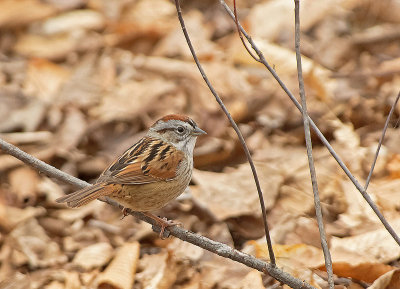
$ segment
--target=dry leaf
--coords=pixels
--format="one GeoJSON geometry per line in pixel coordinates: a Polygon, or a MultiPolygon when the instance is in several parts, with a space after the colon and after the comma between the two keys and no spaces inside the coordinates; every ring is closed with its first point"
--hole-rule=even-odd
{"type": "Polygon", "coordinates": [[[370,287],[367,288],[372,289],[393,289],[400,288],[400,272],[399,268],[394,270],[390,271],[381,276],[377,279],[374,282],[370,287]]]}
{"type": "Polygon", "coordinates": [[[52,266],[65,263],[67,261],[67,257],[61,251],[57,243],[51,240],[44,230],[35,219],[32,218],[16,227],[10,234],[10,236],[14,243],[15,249],[23,253],[27,258],[28,263],[31,268],[40,268],[52,266]]]}
{"type": "Polygon", "coordinates": [[[22,167],[12,171],[9,175],[9,180],[13,193],[15,193],[18,200],[19,204],[28,205],[33,205],[36,201],[38,192],[37,188],[38,182],[39,184],[39,179],[38,175],[36,171],[30,168],[26,167],[22,167]],[[20,181],[23,180],[23,182],[20,181]]]}
{"type": "MultiPolygon", "coordinates": [[[[324,264],[324,260],[323,253],[321,249],[303,244],[289,245],[274,244],[273,248],[278,266],[285,271],[300,279],[304,280],[317,288],[321,288],[316,281],[316,276],[311,269],[317,268],[324,264]]],[[[253,241],[249,241],[244,251],[253,253],[258,258],[269,259],[267,244],[263,241],[259,242],[253,241]]]]}
{"type": "Polygon", "coordinates": [[[263,289],[265,288],[263,283],[262,276],[261,272],[260,272],[256,270],[253,270],[247,274],[243,279],[241,282],[240,288],[243,289],[263,289]]]}
{"type": "Polygon", "coordinates": [[[70,71],[64,67],[56,64],[45,59],[35,58],[28,62],[27,72],[27,76],[24,83],[24,92],[30,95],[35,96],[40,99],[46,102],[50,102],[55,100],[58,96],[58,94],[62,86],[70,76],[70,71]]]}
{"type": "Polygon", "coordinates": [[[75,256],[72,262],[74,265],[79,267],[86,271],[88,271],[94,268],[99,268],[103,266],[108,263],[111,258],[113,254],[113,248],[109,243],[103,242],[101,243],[93,244],[78,251],[75,256]]]}
{"type": "Polygon", "coordinates": [[[38,207],[26,207],[23,209],[5,205],[0,202],[0,227],[8,231],[12,230],[18,225],[25,222],[34,217],[41,216],[45,215],[46,211],[44,208],[38,207]]]}
{"type": "Polygon", "coordinates": [[[76,32],[76,30],[99,30],[104,28],[105,24],[105,20],[102,14],[98,12],[92,10],[84,9],[81,9],[68,12],[46,19],[41,25],[40,29],[43,34],[49,35],[61,33],[72,32],[76,32]]]}
{"type": "Polygon", "coordinates": [[[56,8],[41,1],[37,0],[20,0],[16,1],[12,0],[4,0],[0,2],[0,27],[21,26],[40,19],[53,15],[57,12],[56,8]]]}
{"type": "Polygon", "coordinates": [[[126,243],[120,248],[118,250],[113,260],[107,267],[103,273],[101,273],[96,281],[98,285],[97,284],[97,288],[104,288],[127,289],[131,289],[133,285],[135,278],[136,269],[139,258],[139,252],[140,246],[138,242],[134,242],[132,243],[126,243]]]}
{"type": "MultiPolygon", "coordinates": [[[[202,188],[198,192],[194,190],[194,198],[201,204],[206,207],[220,220],[232,217],[237,217],[243,215],[260,215],[258,196],[250,168],[247,163],[236,169],[224,173],[224,174],[194,170],[193,180],[202,188]]],[[[257,163],[256,166],[261,186],[263,191],[267,209],[271,208],[274,204],[278,191],[280,185],[283,180],[283,178],[277,171],[266,164],[261,163],[257,163]]]]}
{"type": "MultiPolygon", "coordinates": [[[[379,229],[366,232],[359,235],[343,238],[332,237],[331,242],[331,252],[334,262],[340,261],[344,261],[354,265],[362,263],[368,260],[368,262],[387,263],[396,260],[400,255],[400,249],[398,245],[384,227],[379,229]]],[[[395,232],[400,232],[400,220],[398,219],[390,222],[395,232]]]]}
{"type": "Polygon", "coordinates": [[[166,289],[170,288],[177,278],[178,271],[178,267],[173,257],[166,251],[161,251],[163,252],[157,254],[151,255],[146,255],[141,258],[139,264],[140,272],[136,274],[136,280],[140,282],[144,289],[156,288],[159,289],[166,289]]]}

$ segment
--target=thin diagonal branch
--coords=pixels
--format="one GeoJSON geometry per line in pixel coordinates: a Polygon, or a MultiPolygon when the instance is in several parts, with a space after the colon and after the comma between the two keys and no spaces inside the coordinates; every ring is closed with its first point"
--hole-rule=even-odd
{"type": "Polygon", "coordinates": [[[377,158],[378,158],[380,149],[383,142],[388,125],[396,106],[400,97],[400,92],[399,92],[395,100],[387,117],[382,133],[375,155],[370,171],[365,184],[364,189],[366,191],[369,185],[372,175],[374,169],[376,164],[377,158]]]}
{"type": "Polygon", "coordinates": [[[239,27],[239,22],[237,14],[236,4],[236,0],[233,1],[234,9],[234,18],[238,33],[242,43],[245,48],[249,54],[254,60],[259,61],[259,60],[248,47],[243,37],[243,35],[239,27]]]}
{"type": "Polygon", "coordinates": [[[328,275],[328,283],[330,289],[334,288],[332,261],[326,238],[320,201],[315,167],[312,152],[312,145],[309,122],[307,110],[307,106],[302,69],[302,63],[300,49],[300,9],[299,0],[295,0],[295,46],[297,67],[299,87],[299,91],[301,99],[302,109],[302,115],[304,127],[308,161],[314,197],[314,202],[322,249],[324,254],[325,265],[328,275]]]}
{"type": "MultiPolygon", "coordinates": [[[[295,289],[317,289],[305,282],[292,276],[273,265],[262,261],[248,254],[244,253],[232,248],[225,244],[217,242],[179,227],[176,226],[167,228],[170,234],[182,240],[221,256],[243,264],[249,267],[268,274],[277,280],[286,284],[295,289]]],[[[90,184],[61,171],[30,155],[0,138],[0,150],[11,155],[50,177],[52,177],[79,188],[83,188],[89,186],[90,184]]],[[[154,220],[138,212],[127,212],[130,214],[152,225],[155,232],[160,232],[160,227],[154,220]]],[[[108,199],[104,201],[117,208],[121,208],[123,206],[114,201],[108,199]]]]}
{"type": "Polygon", "coordinates": [[[229,120],[239,139],[251,168],[255,182],[260,202],[266,238],[271,264],[275,266],[276,262],[272,247],[272,244],[269,231],[265,206],[264,200],[261,188],[256,169],[248,148],[244,139],[238,127],[233,119],[216,91],[210,82],[196,55],[194,48],[192,44],[185,25],[182,15],[181,6],[180,8],[179,0],[175,0],[176,8],[178,16],[179,21],[181,25],[185,38],[193,57],[196,64],[204,80],[218,103],[225,114],[229,120]]]}
{"type": "MultiPolygon", "coordinates": [[[[323,134],[318,128],[312,119],[308,115],[309,122],[311,127],[336,161],[369,205],[380,220],[381,222],[392,237],[397,243],[400,247],[400,239],[399,237],[391,226],[387,221],[379,210],[377,206],[355,177],[354,177],[350,171],[330,144],[323,134]]],[[[259,57],[258,62],[262,63],[273,76],[278,83],[288,96],[295,105],[300,112],[302,112],[302,108],[300,104],[294,96],[286,86],[266,60],[262,52],[258,48],[253,40],[239,23],[239,27],[241,31],[251,45],[253,49],[259,57]]],[[[231,10],[224,0],[220,0],[221,5],[222,5],[234,21],[235,17],[231,10]]]]}

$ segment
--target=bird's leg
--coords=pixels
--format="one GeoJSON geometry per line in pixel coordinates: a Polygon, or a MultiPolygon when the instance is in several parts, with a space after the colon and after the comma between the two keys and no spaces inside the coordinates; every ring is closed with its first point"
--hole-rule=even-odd
{"type": "Polygon", "coordinates": [[[130,214],[131,209],[127,208],[128,207],[123,207],[122,211],[123,217],[122,215],[121,220],[123,219],[130,214]]]}
{"type": "Polygon", "coordinates": [[[164,234],[165,228],[172,226],[181,225],[183,225],[179,222],[173,221],[174,220],[169,220],[166,218],[165,217],[163,218],[158,217],[151,213],[147,212],[141,212],[145,215],[154,220],[159,224],[161,228],[160,233],[159,235],[161,239],[166,239],[164,238],[164,234]]]}

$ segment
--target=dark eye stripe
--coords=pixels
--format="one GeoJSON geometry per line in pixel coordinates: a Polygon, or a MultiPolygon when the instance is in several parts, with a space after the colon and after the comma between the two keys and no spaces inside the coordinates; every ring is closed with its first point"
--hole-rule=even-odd
{"type": "Polygon", "coordinates": [[[190,120],[188,121],[190,125],[194,128],[196,128],[197,125],[196,124],[192,119],[188,119],[190,120]]]}

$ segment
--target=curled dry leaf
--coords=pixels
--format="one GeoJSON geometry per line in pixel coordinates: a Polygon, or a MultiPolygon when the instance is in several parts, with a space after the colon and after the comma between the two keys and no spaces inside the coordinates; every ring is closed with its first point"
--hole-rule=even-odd
{"type": "Polygon", "coordinates": [[[66,68],[62,66],[49,61],[45,59],[35,58],[28,61],[27,74],[24,83],[24,91],[26,94],[34,96],[46,102],[50,102],[55,100],[58,95],[59,91],[61,87],[70,76],[70,71],[66,68]]]}
{"type": "MultiPolygon", "coordinates": [[[[345,262],[339,262],[333,261],[333,271],[335,275],[349,278],[353,278],[364,282],[371,283],[378,278],[388,272],[394,269],[394,267],[380,263],[370,262],[366,259],[365,262],[355,265],[345,262]]],[[[350,253],[351,254],[347,254],[347,259],[354,257],[360,261],[360,257],[350,253]]],[[[324,265],[319,268],[321,270],[325,270],[324,265]]],[[[347,252],[341,252],[345,255],[347,252]]]]}
{"type": "MultiPolygon", "coordinates": [[[[259,202],[258,196],[250,168],[247,163],[234,170],[227,171],[223,174],[196,170],[194,171],[193,180],[199,185],[200,190],[194,190],[193,195],[197,202],[208,208],[220,221],[230,217],[237,217],[243,215],[260,215],[259,202]]],[[[266,203],[266,209],[273,207],[279,188],[284,178],[274,169],[267,164],[263,163],[256,163],[257,170],[266,203]]]]}
{"type": "Polygon", "coordinates": [[[80,275],[76,272],[72,272],[64,271],[65,287],[63,288],[68,289],[78,289],[82,288],[82,285],[79,276],[80,275]]]}
{"type": "Polygon", "coordinates": [[[5,205],[0,202],[0,227],[7,231],[11,231],[18,225],[25,222],[33,217],[42,216],[46,213],[46,209],[39,207],[28,207],[21,209],[14,207],[5,205]]]}
{"type": "MultiPolygon", "coordinates": [[[[306,281],[317,288],[321,288],[318,283],[316,283],[317,276],[312,271],[312,269],[318,268],[324,264],[324,259],[322,250],[318,248],[304,244],[286,245],[274,244],[273,247],[277,263],[280,268],[296,277],[306,281]]],[[[253,254],[258,258],[265,259],[269,259],[268,249],[265,241],[249,241],[244,249],[245,252],[253,254]]]]}
{"type": "MultiPolygon", "coordinates": [[[[340,261],[344,261],[354,265],[365,262],[367,260],[370,262],[383,263],[387,263],[395,260],[400,257],[400,248],[386,230],[385,228],[380,228],[380,229],[367,232],[359,235],[343,238],[338,238],[332,237],[331,244],[331,250],[334,263],[335,262],[340,261]],[[352,256],[349,256],[351,252],[352,256]],[[357,258],[354,256],[360,256],[357,258]]],[[[391,224],[395,232],[400,232],[400,219],[392,220],[391,224]]]]}
{"type": "Polygon", "coordinates": [[[136,280],[140,282],[144,288],[149,288],[166,289],[170,288],[177,278],[177,276],[179,269],[176,261],[171,254],[166,251],[163,251],[157,254],[143,256],[140,260],[139,265],[141,272],[136,274],[136,280]]]}
{"type": "Polygon", "coordinates": [[[36,219],[32,218],[16,227],[10,234],[10,237],[13,241],[14,250],[17,250],[26,256],[29,266],[33,268],[40,268],[52,266],[65,263],[67,261],[67,257],[62,253],[57,243],[51,240],[44,230],[38,223],[36,219]]]}
{"type": "Polygon", "coordinates": [[[87,9],[81,9],[79,10],[75,10],[68,12],[46,19],[41,25],[40,29],[43,34],[48,35],[56,34],[60,33],[73,32],[77,30],[99,30],[105,27],[105,21],[104,16],[100,13],[96,11],[87,9]]]}
{"type": "Polygon", "coordinates": [[[97,106],[90,110],[90,114],[95,117],[100,117],[102,121],[106,122],[111,121],[125,119],[132,119],[146,111],[157,103],[160,97],[165,94],[172,93],[176,88],[174,83],[160,79],[152,79],[154,80],[133,81],[122,84],[117,88],[103,97],[100,105],[97,106]],[[139,102],[142,105],[138,105],[139,102]]]}
{"type": "Polygon", "coordinates": [[[110,244],[105,242],[94,244],[87,247],[83,248],[77,252],[72,262],[72,264],[86,271],[88,271],[94,268],[99,268],[103,266],[108,263],[111,258],[113,254],[113,249],[110,244]]]}
{"type": "Polygon", "coordinates": [[[399,268],[394,270],[390,271],[381,276],[377,279],[374,282],[370,287],[367,288],[372,289],[391,289],[400,288],[400,272],[399,268]]]}
{"type": "Polygon", "coordinates": [[[53,15],[57,12],[57,8],[44,2],[37,0],[21,0],[17,1],[9,0],[4,0],[0,2],[0,27],[20,26],[28,24],[31,22],[36,21],[49,16],[53,15]]]}
{"type": "Polygon", "coordinates": [[[242,289],[263,289],[265,288],[263,282],[261,272],[260,272],[256,270],[252,270],[245,276],[241,282],[240,287],[242,289]]]}
{"type": "Polygon", "coordinates": [[[116,255],[112,261],[107,267],[104,272],[100,274],[96,281],[97,283],[97,288],[101,289],[104,288],[113,289],[111,288],[120,289],[131,289],[134,282],[137,265],[139,258],[139,251],[140,245],[137,241],[132,243],[125,243],[122,247],[118,249],[116,255]]]}
{"type": "Polygon", "coordinates": [[[22,167],[16,169],[9,173],[9,181],[11,186],[11,190],[15,193],[19,204],[28,205],[32,205],[36,202],[38,192],[37,188],[38,182],[39,184],[39,179],[38,175],[36,171],[28,167],[22,167]]]}
{"type": "MultiPolygon", "coordinates": [[[[356,189],[350,180],[346,180],[341,182],[342,190],[344,193],[344,197],[347,204],[347,208],[345,212],[339,215],[338,223],[343,227],[352,230],[353,232],[360,231],[364,232],[369,230],[370,227],[374,227],[378,222],[376,216],[365,201],[360,193],[356,189]]],[[[374,199],[374,194],[370,196],[374,199]]]]}

